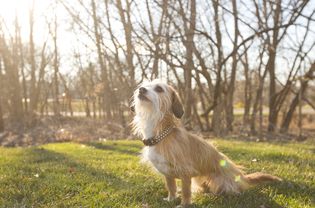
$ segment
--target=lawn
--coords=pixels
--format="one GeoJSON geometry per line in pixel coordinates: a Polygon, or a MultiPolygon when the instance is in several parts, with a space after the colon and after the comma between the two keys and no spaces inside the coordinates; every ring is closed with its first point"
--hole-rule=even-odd
{"type": "MultiPolygon", "coordinates": [[[[163,182],[163,177],[148,168],[140,164],[138,155],[143,145],[138,141],[106,141],[107,142],[84,143],[57,143],[34,147],[22,148],[0,148],[0,207],[143,207],[174,207],[179,201],[172,203],[165,202],[161,199],[167,195],[163,182]]],[[[193,197],[194,207],[218,207],[225,208],[232,207],[247,208],[294,207],[315,207],[315,144],[310,142],[300,143],[260,143],[218,139],[213,141],[218,148],[239,164],[247,167],[246,172],[262,171],[274,174],[283,178],[283,182],[272,184],[266,184],[252,189],[238,195],[215,196],[211,194],[198,194],[193,197]]]]}

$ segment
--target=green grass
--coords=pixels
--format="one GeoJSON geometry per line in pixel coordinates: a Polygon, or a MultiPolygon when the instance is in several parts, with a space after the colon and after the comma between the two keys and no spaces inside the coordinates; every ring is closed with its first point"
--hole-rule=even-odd
{"type": "MultiPolygon", "coordinates": [[[[163,177],[151,171],[151,169],[140,164],[138,155],[142,147],[141,143],[137,141],[107,141],[109,142],[83,144],[73,143],[65,143],[49,144],[37,147],[21,148],[0,148],[0,207],[174,207],[179,201],[172,203],[165,202],[161,199],[167,195],[163,182],[163,177]]],[[[246,172],[262,171],[274,174],[283,178],[283,182],[262,185],[249,190],[239,195],[215,196],[211,194],[198,194],[193,197],[194,207],[252,208],[289,207],[315,207],[315,146],[311,143],[283,143],[279,144],[257,143],[218,139],[214,141],[218,148],[236,162],[246,167],[246,172]]]]}

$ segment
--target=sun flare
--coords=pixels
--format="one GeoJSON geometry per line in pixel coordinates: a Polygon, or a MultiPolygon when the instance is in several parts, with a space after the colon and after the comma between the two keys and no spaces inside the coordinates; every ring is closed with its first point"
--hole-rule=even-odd
{"type": "Polygon", "coordinates": [[[34,13],[34,17],[35,23],[40,22],[39,19],[41,15],[41,13],[47,10],[48,6],[52,1],[28,0],[0,0],[0,20],[5,26],[4,30],[8,30],[11,34],[14,32],[16,18],[20,26],[24,26],[24,27],[21,27],[21,34],[23,39],[26,39],[28,36],[28,30],[25,26],[25,25],[29,25],[29,17],[31,9],[33,9],[34,13]]]}

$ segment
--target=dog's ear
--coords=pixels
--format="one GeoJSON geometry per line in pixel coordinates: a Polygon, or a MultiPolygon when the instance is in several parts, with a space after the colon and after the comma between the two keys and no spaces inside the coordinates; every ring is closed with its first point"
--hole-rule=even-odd
{"type": "Polygon", "coordinates": [[[131,112],[135,113],[135,108],[133,100],[133,99],[132,97],[129,101],[129,107],[131,112]]]}
{"type": "Polygon", "coordinates": [[[135,109],[134,105],[131,105],[130,107],[130,111],[134,113],[135,113],[135,109]]]}
{"type": "Polygon", "coordinates": [[[172,91],[172,111],[176,117],[180,119],[183,116],[184,112],[183,106],[179,97],[176,91],[172,88],[171,87],[172,91]]]}

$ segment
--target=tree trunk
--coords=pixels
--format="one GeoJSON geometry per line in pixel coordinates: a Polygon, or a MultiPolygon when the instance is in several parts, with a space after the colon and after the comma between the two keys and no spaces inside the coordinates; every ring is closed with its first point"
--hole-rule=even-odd
{"type": "Polygon", "coordinates": [[[251,75],[249,69],[248,59],[247,50],[245,53],[245,60],[243,64],[244,69],[245,81],[244,99],[244,110],[243,121],[243,125],[247,127],[249,123],[249,116],[251,104],[252,96],[251,88],[252,89],[251,75]]]}
{"type": "MultiPolygon", "coordinates": [[[[16,27],[18,31],[17,30],[18,46],[20,54],[20,64],[21,70],[22,82],[23,94],[23,98],[24,112],[28,112],[28,101],[27,90],[26,77],[25,73],[24,58],[24,54],[22,42],[21,38],[20,27],[18,26],[16,27]]],[[[17,22],[16,24],[18,24],[17,22]]]]}
{"type": "Polygon", "coordinates": [[[96,110],[97,112],[96,105],[96,98],[94,97],[92,101],[93,114],[93,118],[96,119],[97,115],[97,114],[96,110]]]}
{"type": "Polygon", "coordinates": [[[37,105],[36,100],[37,100],[36,96],[38,96],[36,93],[36,73],[35,54],[35,49],[33,37],[34,21],[34,0],[33,3],[32,7],[29,12],[29,27],[30,31],[29,36],[29,56],[31,72],[30,89],[30,106],[29,110],[30,114],[33,114],[36,110],[37,105]]]}
{"type": "Polygon", "coordinates": [[[233,11],[234,21],[234,32],[233,51],[235,51],[232,56],[232,63],[231,76],[230,81],[228,86],[227,97],[226,116],[227,129],[228,131],[232,131],[233,130],[234,112],[233,113],[234,109],[233,103],[234,99],[235,83],[236,76],[237,62],[238,62],[237,57],[237,53],[236,49],[238,44],[238,38],[239,34],[238,23],[238,18],[237,5],[236,0],[232,0],[233,11]]]}
{"type": "Polygon", "coordinates": [[[58,53],[57,38],[57,16],[55,16],[54,29],[53,39],[54,47],[54,61],[53,65],[54,69],[54,85],[53,83],[54,89],[54,106],[54,114],[55,116],[59,116],[60,115],[60,111],[59,92],[59,81],[58,77],[59,73],[59,62],[58,57],[59,57],[58,53]]]}
{"type": "MultiPolygon", "coordinates": [[[[3,117],[2,104],[2,100],[0,95],[0,133],[4,131],[4,122],[3,117]]],[[[0,58],[0,89],[4,89],[3,88],[2,82],[3,84],[2,75],[2,63],[0,58]]]]}
{"type": "Polygon", "coordinates": [[[13,121],[21,123],[21,120],[23,123],[23,106],[21,92],[21,88],[19,80],[19,75],[18,64],[16,60],[18,60],[17,52],[16,47],[13,51],[13,53],[10,51],[4,39],[1,36],[0,41],[0,54],[2,55],[4,66],[4,70],[6,74],[7,79],[10,80],[10,86],[8,87],[10,106],[9,105],[10,116],[13,121]]]}
{"type": "Polygon", "coordinates": [[[159,24],[157,32],[155,32],[155,27],[148,0],[146,0],[146,6],[148,14],[149,21],[150,23],[151,33],[153,37],[154,46],[153,57],[154,61],[153,59],[152,71],[151,76],[150,75],[151,80],[157,78],[159,74],[159,63],[161,50],[160,47],[161,37],[164,21],[163,22],[167,8],[168,2],[167,0],[162,2],[162,13],[159,22],[159,24]]]}
{"type": "Polygon", "coordinates": [[[269,50],[269,56],[270,56],[266,67],[269,72],[269,77],[270,81],[269,86],[269,107],[268,126],[268,131],[271,132],[275,131],[277,124],[277,118],[276,103],[276,85],[275,66],[275,58],[276,54],[273,50],[269,50]]]}
{"type": "MultiPolygon", "coordinates": [[[[299,139],[302,139],[303,127],[302,129],[303,121],[302,106],[302,100],[303,92],[301,88],[301,92],[297,95],[299,95],[298,98],[299,99],[298,102],[299,103],[298,108],[298,116],[299,114],[298,121],[299,135],[299,139]]],[[[302,80],[300,80],[301,85],[302,84],[302,80]]]]}
{"type": "Polygon", "coordinates": [[[133,62],[133,53],[132,34],[132,26],[130,14],[131,13],[129,0],[126,0],[126,8],[123,8],[121,1],[122,0],[116,0],[118,11],[119,11],[120,19],[123,25],[126,45],[126,59],[129,71],[130,83],[130,89],[134,89],[136,83],[135,82],[135,68],[133,62]]]}
{"type": "Polygon", "coordinates": [[[277,47],[279,43],[278,37],[279,33],[279,29],[278,27],[280,23],[281,13],[281,0],[276,3],[276,8],[273,15],[273,24],[274,28],[272,36],[272,43],[269,43],[268,47],[269,57],[266,67],[269,73],[269,106],[268,127],[268,131],[271,132],[275,131],[277,125],[278,111],[277,113],[276,102],[277,97],[276,90],[276,82],[275,67],[275,63],[277,51],[277,47]]]}
{"type": "Polygon", "coordinates": [[[185,27],[185,31],[186,41],[184,41],[184,43],[186,50],[186,62],[184,67],[185,89],[185,96],[184,107],[185,113],[184,118],[184,122],[189,126],[190,121],[191,119],[192,105],[196,105],[191,101],[193,101],[192,96],[192,71],[194,67],[193,58],[194,38],[194,34],[196,22],[196,2],[195,0],[191,0],[190,3],[190,10],[189,27],[185,27]]]}
{"type": "Polygon", "coordinates": [[[91,117],[90,109],[89,104],[89,99],[87,98],[85,98],[85,107],[86,117],[91,117]]]}
{"type": "MultiPolygon", "coordinates": [[[[204,87],[200,80],[201,80],[199,74],[201,72],[197,71],[196,72],[196,76],[195,80],[198,86],[198,90],[200,102],[202,107],[202,111],[205,112],[206,110],[206,104],[205,100],[209,100],[211,99],[207,98],[206,92],[204,91],[204,87]],[[203,97],[205,96],[206,98],[203,97]]],[[[208,115],[202,115],[200,116],[204,117],[206,126],[205,130],[210,130],[209,117],[208,115]]],[[[202,122],[200,128],[203,129],[202,122]]]]}
{"type": "Polygon", "coordinates": [[[222,71],[222,56],[223,58],[222,49],[222,37],[220,29],[219,16],[219,0],[212,0],[213,7],[214,9],[215,31],[217,43],[217,62],[216,66],[217,72],[217,78],[214,91],[213,104],[212,128],[216,136],[222,135],[223,131],[222,114],[223,109],[222,98],[222,83],[221,85],[222,79],[221,75],[222,71]]]}
{"type": "MultiPolygon", "coordinates": [[[[104,89],[105,97],[108,98],[111,96],[111,91],[109,83],[108,75],[108,71],[106,67],[106,64],[104,63],[103,54],[101,43],[102,43],[102,38],[100,34],[99,22],[97,18],[97,14],[95,0],[92,0],[91,2],[93,15],[94,31],[94,35],[95,37],[98,56],[98,60],[101,70],[102,77],[102,81],[104,85],[104,89]]],[[[108,118],[110,118],[111,114],[110,103],[109,99],[106,99],[104,105],[106,112],[107,119],[108,118]]],[[[96,101],[92,102],[95,103],[95,102],[96,101]]]]}
{"type": "Polygon", "coordinates": [[[4,122],[3,117],[2,104],[1,97],[0,100],[0,133],[4,131],[4,122]]]}
{"type": "Polygon", "coordinates": [[[253,106],[252,111],[251,119],[250,124],[251,124],[250,127],[252,133],[255,134],[256,132],[256,116],[259,109],[260,102],[262,98],[263,93],[264,81],[267,73],[267,69],[265,69],[263,75],[259,77],[259,85],[257,90],[256,95],[253,106]]]}

